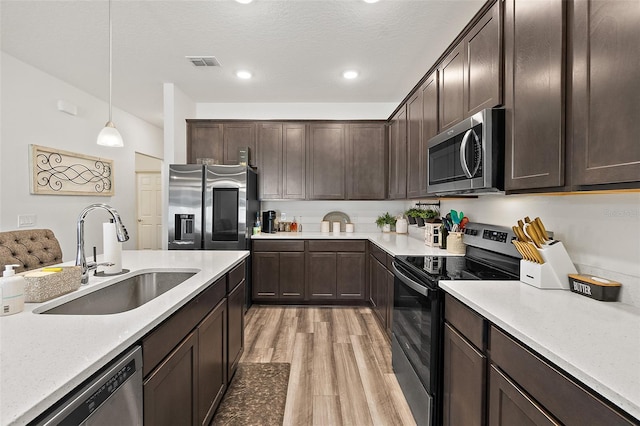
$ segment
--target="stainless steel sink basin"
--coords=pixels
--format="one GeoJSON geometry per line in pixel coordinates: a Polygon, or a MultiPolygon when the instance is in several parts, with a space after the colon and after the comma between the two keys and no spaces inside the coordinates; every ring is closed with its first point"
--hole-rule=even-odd
{"type": "Polygon", "coordinates": [[[55,307],[42,312],[44,314],[89,315],[104,315],[124,312],[138,307],[161,295],[193,276],[196,272],[147,272],[128,277],[120,281],[87,294],[55,307]]]}

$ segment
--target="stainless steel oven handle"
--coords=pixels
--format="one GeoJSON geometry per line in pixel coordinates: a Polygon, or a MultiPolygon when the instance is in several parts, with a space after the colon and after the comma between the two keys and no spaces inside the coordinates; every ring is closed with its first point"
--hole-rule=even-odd
{"type": "Polygon", "coordinates": [[[405,275],[401,272],[398,269],[395,262],[392,262],[392,268],[395,276],[402,281],[402,282],[413,290],[421,294],[421,295],[428,296],[429,290],[428,288],[410,279],[405,275]]]}
{"type": "MultiPolygon", "coordinates": [[[[466,147],[472,134],[474,135],[477,142],[477,136],[473,130],[474,129],[470,129],[466,131],[461,144],[459,153],[460,157],[460,161],[464,172],[467,178],[473,178],[473,175],[469,169],[467,162],[466,153],[466,147]]],[[[477,172],[477,167],[475,171],[477,172]]]]}

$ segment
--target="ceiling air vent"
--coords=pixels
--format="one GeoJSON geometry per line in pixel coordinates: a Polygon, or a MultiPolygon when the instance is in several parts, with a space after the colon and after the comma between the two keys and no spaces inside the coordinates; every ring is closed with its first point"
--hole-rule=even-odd
{"type": "Polygon", "coordinates": [[[220,67],[221,65],[215,56],[185,56],[194,66],[199,67],[220,67]]]}

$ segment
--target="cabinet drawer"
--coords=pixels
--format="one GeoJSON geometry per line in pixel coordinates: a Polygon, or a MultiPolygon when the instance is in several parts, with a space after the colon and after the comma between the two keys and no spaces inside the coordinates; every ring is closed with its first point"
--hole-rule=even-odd
{"type": "Polygon", "coordinates": [[[233,289],[245,279],[245,260],[231,270],[228,274],[227,287],[227,293],[231,292],[233,289]]]}
{"type": "Polygon", "coordinates": [[[304,251],[304,240],[291,240],[279,241],[273,240],[263,241],[253,240],[253,250],[257,252],[300,252],[304,251]]]}
{"type": "Polygon", "coordinates": [[[445,295],[445,319],[472,343],[478,348],[484,351],[486,342],[485,321],[482,317],[448,294],[445,295]]]}
{"type": "Polygon", "coordinates": [[[567,424],[630,425],[634,424],[600,399],[523,346],[493,326],[490,329],[490,357],[492,361],[525,391],[562,423],[567,424]]]}
{"type": "Polygon", "coordinates": [[[143,376],[145,376],[155,368],[180,342],[189,332],[195,328],[198,324],[226,295],[226,275],[219,279],[194,299],[175,313],[152,331],[142,342],[143,352],[143,376]]]}
{"type": "Polygon", "coordinates": [[[311,252],[365,252],[366,242],[363,240],[353,241],[335,240],[308,240],[308,250],[311,252]]]}
{"type": "Polygon", "coordinates": [[[370,254],[372,255],[379,261],[384,265],[386,264],[386,252],[373,243],[370,243],[369,246],[370,254]]]}

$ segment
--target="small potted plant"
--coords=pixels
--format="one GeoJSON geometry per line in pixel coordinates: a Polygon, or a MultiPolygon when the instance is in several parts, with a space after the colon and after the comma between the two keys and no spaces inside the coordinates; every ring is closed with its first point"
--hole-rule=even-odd
{"type": "Polygon", "coordinates": [[[396,218],[392,216],[387,212],[383,215],[379,216],[378,217],[375,222],[378,227],[381,228],[383,232],[391,232],[391,228],[392,224],[394,226],[396,222],[396,218]]]}
{"type": "Polygon", "coordinates": [[[413,207],[415,208],[411,208],[405,212],[405,214],[408,218],[409,224],[416,224],[417,222],[417,217],[418,217],[421,210],[417,208],[413,207]]]}
{"type": "Polygon", "coordinates": [[[430,209],[424,210],[425,213],[424,218],[425,222],[432,223],[437,222],[439,217],[439,212],[436,210],[430,209]]]}

